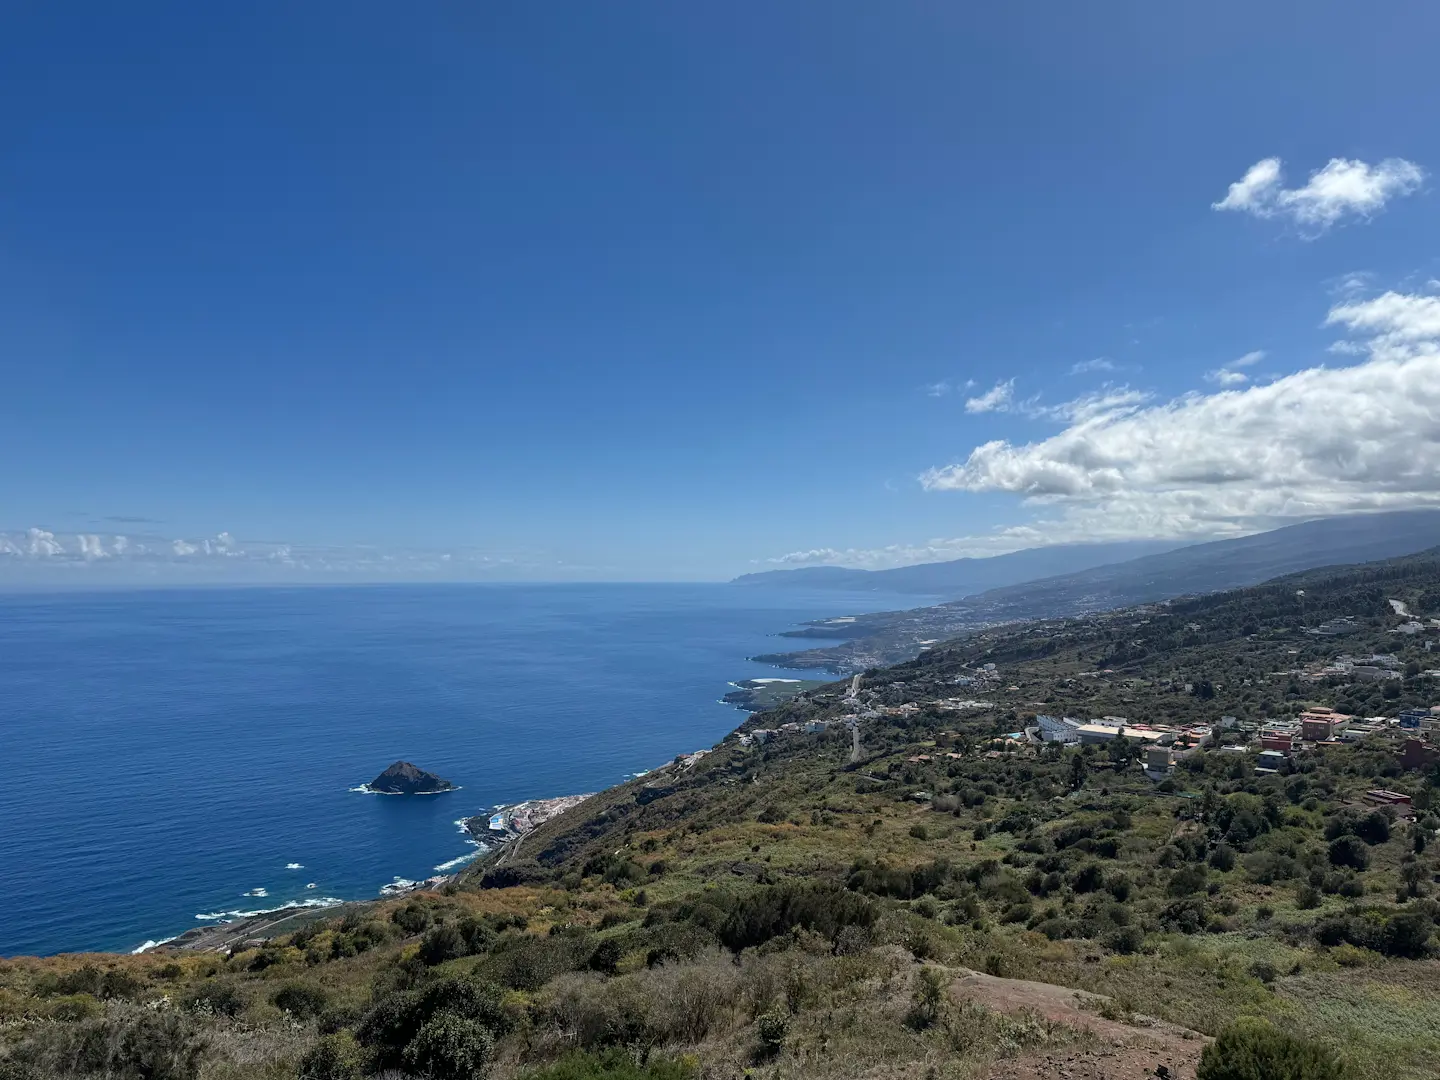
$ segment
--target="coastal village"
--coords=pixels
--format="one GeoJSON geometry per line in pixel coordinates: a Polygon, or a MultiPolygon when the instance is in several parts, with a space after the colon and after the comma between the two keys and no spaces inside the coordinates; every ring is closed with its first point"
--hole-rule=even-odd
{"type": "MultiPolygon", "coordinates": [[[[1358,715],[1316,702],[1303,703],[1291,715],[1242,718],[1219,709],[1200,721],[1177,724],[1143,716],[1070,714],[1045,711],[1049,702],[1019,700],[1030,687],[1011,682],[997,662],[966,664],[941,687],[898,680],[867,683],[866,677],[855,673],[841,691],[797,689],[793,697],[821,707],[831,715],[743,729],[733,737],[741,747],[761,747],[775,739],[824,733],[833,726],[844,726],[853,742],[852,762],[861,759],[865,724],[919,716],[993,717],[998,725],[988,739],[953,730],[935,730],[905,761],[913,766],[960,761],[975,754],[988,759],[1094,747],[1117,751],[1110,756],[1159,785],[1171,780],[1177,768],[1200,754],[1249,755],[1257,775],[1287,771],[1309,754],[1361,745],[1388,750],[1403,771],[1425,769],[1440,761],[1440,618],[1416,619],[1402,600],[1388,600],[1395,620],[1379,631],[1406,644],[1409,660],[1391,652],[1343,652],[1267,672],[1263,678],[1307,689],[1315,696],[1351,684],[1399,685],[1406,680],[1434,686],[1433,700],[1381,713],[1358,715]],[[1016,719],[1014,730],[1003,730],[1002,716],[1016,719]]],[[[1127,611],[1004,629],[1017,634],[1076,636],[1125,621],[1135,629],[1172,616],[1167,603],[1127,611]]],[[[1374,631],[1354,615],[1338,615],[1303,630],[1306,637],[1325,642],[1374,631]]],[[[1118,680],[1125,689],[1139,689],[1139,680],[1109,666],[1063,675],[1059,682],[1070,686],[1118,680]]],[[[1400,817],[1409,817],[1409,797],[1379,787],[1367,793],[1366,802],[1390,807],[1400,817]]],[[[1191,678],[1168,690],[1213,699],[1217,687],[1191,678]]],[[[1187,635],[1199,635],[1205,627],[1193,621],[1183,627],[1187,635]]],[[[1283,655],[1296,658],[1302,649],[1288,646],[1283,655]]],[[[923,642],[922,654],[936,643],[923,642]]]]}

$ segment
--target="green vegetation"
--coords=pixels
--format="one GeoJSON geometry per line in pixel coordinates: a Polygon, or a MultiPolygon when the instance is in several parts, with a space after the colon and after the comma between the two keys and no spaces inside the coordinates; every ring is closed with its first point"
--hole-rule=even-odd
{"type": "Polygon", "coordinates": [[[1343,1080],[1344,1069],[1334,1052],[1320,1045],[1284,1033],[1265,1023],[1239,1023],[1227,1029],[1203,1052],[1196,1080],[1343,1080]]]}
{"type": "Polygon", "coordinates": [[[1114,1024],[1163,1044],[1209,1080],[1251,1076],[1369,1080],[1431,1076],[1440,1045],[1440,976],[1436,940],[1440,769],[1404,770],[1389,733],[1306,750],[1266,772],[1244,740],[1185,756],[1165,779],[1148,779],[1128,741],[1075,749],[1007,740],[1037,713],[1189,724],[1235,716],[1242,726],[1324,705],[1366,717],[1440,699],[1422,635],[1396,635],[1392,598],[1424,617],[1440,615],[1440,562],[1432,555],[1124,612],[997,629],[933,649],[914,662],[867,674],[858,703],[839,684],[812,688],[744,725],[782,731],[756,746],[731,737],[713,751],[600,794],[528,835],[518,856],[478,865],[444,890],[371,905],[262,943],[238,942],[227,952],[0,961],[0,1078],[112,1076],[164,1080],[258,1077],[351,1080],[390,1072],[436,1078],[674,1080],[705,1075],[852,1077],[886,1071],[963,1078],[988,1076],[995,1062],[1089,1052],[1114,1024]],[[1401,675],[1360,684],[1320,670],[1339,652],[1395,654],[1401,675]],[[1410,796],[1415,820],[1361,799],[1378,786],[1410,796]],[[1355,617],[1349,632],[1332,640],[1306,631],[1341,615],[1355,617]],[[863,710],[859,759],[840,717],[863,710]],[[982,697],[994,706],[953,705],[953,697],[982,697]]]}

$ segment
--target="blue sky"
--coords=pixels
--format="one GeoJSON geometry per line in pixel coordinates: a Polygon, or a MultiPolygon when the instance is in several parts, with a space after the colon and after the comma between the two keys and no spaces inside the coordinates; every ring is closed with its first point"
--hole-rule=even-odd
{"type": "Polygon", "coordinates": [[[1431,54],[1440,15],[1431,5],[1084,5],[865,4],[828,1],[767,4],[340,5],[10,5],[0,27],[0,535],[0,553],[17,565],[220,559],[360,567],[391,554],[389,573],[486,577],[709,578],[818,560],[877,566],[1062,541],[1149,535],[1222,536],[1312,515],[1436,502],[1437,367],[1440,132],[1431,54]]]}

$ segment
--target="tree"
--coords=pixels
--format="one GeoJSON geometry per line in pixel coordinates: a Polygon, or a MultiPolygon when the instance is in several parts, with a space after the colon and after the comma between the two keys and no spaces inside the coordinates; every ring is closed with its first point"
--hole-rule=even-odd
{"type": "Polygon", "coordinates": [[[1331,1050],[1315,1042],[1290,1035],[1261,1020],[1250,1018],[1225,1028],[1214,1043],[1204,1049],[1196,1075],[1197,1080],[1343,1080],[1345,1073],[1343,1065],[1331,1050]]]}
{"type": "Polygon", "coordinates": [[[1130,742],[1125,736],[1122,727],[1110,742],[1108,749],[1109,756],[1117,768],[1122,768],[1129,764],[1131,759],[1132,749],[1130,742]]]}
{"type": "Polygon", "coordinates": [[[1369,848],[1363,841],[1352,835],[1344,835],[1333,841],[1328,847],[1328,857],[1331,864],[1337,867],[1352,867],[1358,870],[1365,870],[1369,864],[1369,848]]]}

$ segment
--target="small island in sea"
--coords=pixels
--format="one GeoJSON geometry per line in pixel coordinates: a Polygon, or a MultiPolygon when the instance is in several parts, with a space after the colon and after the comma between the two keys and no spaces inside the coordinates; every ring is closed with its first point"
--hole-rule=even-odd
{"type": "Polygon", "coordinates": [[[366,786],[370,791],[387,794],[428,794],[454,790],[454,784],[405,761],[397,761],[366,786]]]}

